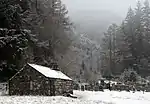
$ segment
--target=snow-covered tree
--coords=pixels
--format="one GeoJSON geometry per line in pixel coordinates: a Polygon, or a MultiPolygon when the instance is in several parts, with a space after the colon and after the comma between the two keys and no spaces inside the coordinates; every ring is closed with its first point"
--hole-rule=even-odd
{"type": "Polygon", "coordinates": [[[138,77],[139,77],[137,73],[135,73],[137,72],[132,69],[125,69],[125,71],[121,74],[120,79],[121,81],[126,82],[130,82],[128,81],[133,82],[137,82],[138,81],[138,77]]]}

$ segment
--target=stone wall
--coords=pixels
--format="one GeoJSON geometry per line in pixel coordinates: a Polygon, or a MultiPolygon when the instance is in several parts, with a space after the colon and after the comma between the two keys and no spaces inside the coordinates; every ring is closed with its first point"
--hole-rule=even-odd
{"type": "Polygon", "coordinates": [[[55,82],[55,86],[56,92],[55,90],[55,95],[62,95],[66,93],[73,93],[73,82],[69,80],[67,80],[57,79],[55,82]]]}
{"type": "Polygon", "coordinates": [[[49,87],[45,87],[45,82],[48,81],[48,85],[50,83],[48,79],[45,79],[47,78],[35,70],[28,66],[25,66],[27,67],[23,67],[25,68],[9,80],[9,95],[48,95],[48,91],[45,90],[49,90],[49,87]]]}

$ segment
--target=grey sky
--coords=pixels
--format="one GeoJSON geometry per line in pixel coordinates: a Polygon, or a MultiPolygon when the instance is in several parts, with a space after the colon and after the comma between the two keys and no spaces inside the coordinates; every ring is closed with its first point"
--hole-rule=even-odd
{"type": "MultiPolygon", "coordinates": [[[[66,5],[69,11],[70,15],[71,15],[78,11],[87,10],[108,10],[120,15],[121,16],[125,16],[127,11],[130,6],[133,7],[135,7],[136,3],[139,0],[62,0],[66,5]]],[[[140,0],[143,1],[145,0],[140,0]]]]}

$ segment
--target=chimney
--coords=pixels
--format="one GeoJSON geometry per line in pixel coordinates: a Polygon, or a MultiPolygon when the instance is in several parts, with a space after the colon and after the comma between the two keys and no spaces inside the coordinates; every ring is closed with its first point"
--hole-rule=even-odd
{"type": "Polygon", "coordinates": [[[54,63],[51,63],[50,68],[53,70],[59,71],[59,68],[57,63],[56,62],[52,62],[54,63]]]}

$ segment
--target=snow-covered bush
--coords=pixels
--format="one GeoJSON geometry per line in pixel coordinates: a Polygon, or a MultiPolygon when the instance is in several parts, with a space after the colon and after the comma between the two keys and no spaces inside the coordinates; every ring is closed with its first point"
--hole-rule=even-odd
{"type": "Polygon", "coordinates": [[[130,82],[128,81],[133,82],[137,82],[139,79],[139,75],[136,73],[137,72],[132,69],[125,69],[123,73],[121,74],[120,79],[122,82],[130,82]]]}

